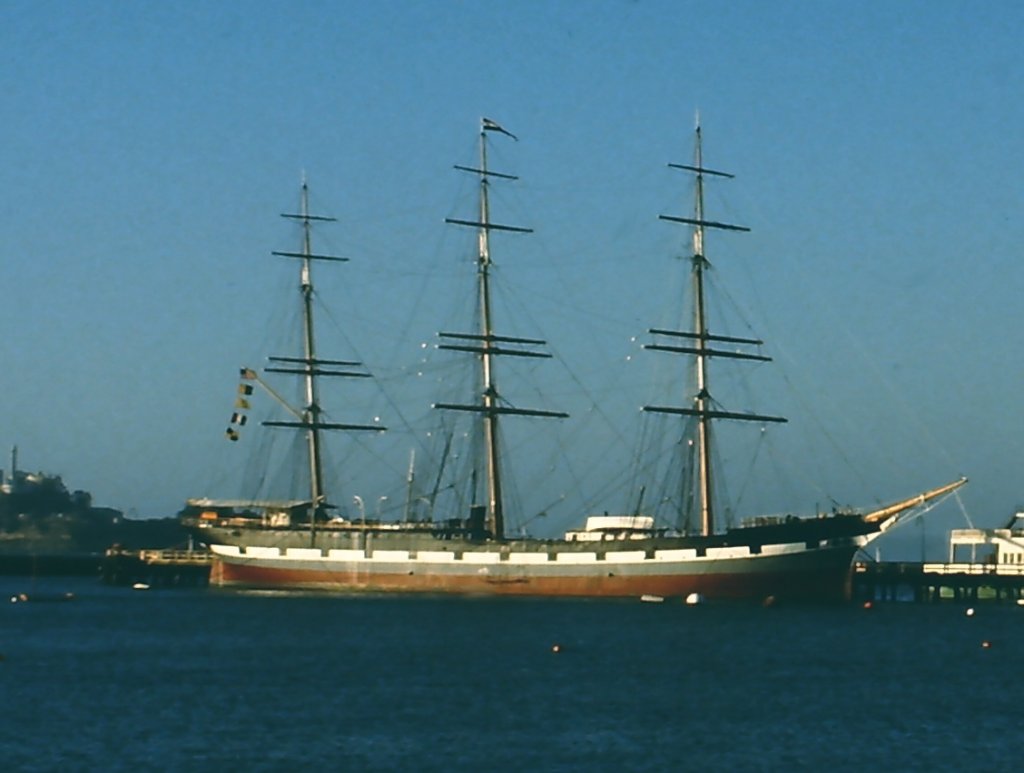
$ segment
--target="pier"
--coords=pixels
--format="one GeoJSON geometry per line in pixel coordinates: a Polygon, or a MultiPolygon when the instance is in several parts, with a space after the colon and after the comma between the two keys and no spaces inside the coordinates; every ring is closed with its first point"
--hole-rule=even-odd
{"type": "Polygon", "coordinates": [[[851,597],[856,602],[886,601],[942,602],[947,601],[977,602],[986,600],[1015,603],[1024,598],[1024,565],[992,563],[915,563],[893,562],[859,562],[854,565],[851,580],[851,597]]]}
{"type": "Polygon", "coordinates": [[[142,585],[155,588],[191,587],[204,587],[208,585],[212,558],[207,550],[126,550],[116,547],[107,550],[102,562],[101,573],[103,582],[110,585],[127,586],[142,585]]]}

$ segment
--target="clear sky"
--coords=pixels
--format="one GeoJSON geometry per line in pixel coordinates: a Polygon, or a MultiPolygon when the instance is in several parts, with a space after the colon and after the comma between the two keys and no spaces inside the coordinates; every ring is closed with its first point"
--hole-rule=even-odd
{"type": "MultiPolygon", "coordinates": [[[[90,490],[96,502],[142,516],[171,516],[188,496],[218,495],[219,476],[246,449],[223,439],[240,364],[259,364],[295,272],[268,251],[295,248],[295,230],[277,214],[295,209],[300,175],[308,173],[315,209],[339,218],[321,247],[353,257],[352,264],[319,274],[318,289],[332,311],[323,353],[362,357],[391,394],[369,409],[390,426],[427,411],[431,397],[403,388],[438,330],[466,327],[453,316],[472,273],[463,237],[442,218],[472,215],[473,186],[450,166],[473,163],[480,116],[497,119],[521,139],[494,143],[493,165],[522,178],[495,195],[495,219],[536,228],[535,236],[497,240],[494,257],[519,306],[505,333],[545,336],[583,389],[558,389],[549,402],[574,414],[556,433],[574,471],[553,470],[523,496],[556,501],[600,463],[625,466],[643,384],[658,357],[638,350],[646,327],[662,323],[685,273],[687,234],[656,215],[689,213],[690,183],[664,165],[690,161],[694,112],[701,110],[707,164],[738,176],[709,190],[708,216],[751,226],[750,235],[710,237],[707,251],[728,291],[777,360],[757,409],[787,414],[791,424],[770,431],[798,486],[743,495],[750,509],[809,511],[829,503],[874,504],[969,475],[962,505],[979,526],[1001,523],[1021,501],[1023,217],[1024,9],[1014,2],[720,2],[590,0],[586,2],[61,2],[8,0],[0,6],[0,220],[3,230],[0,284],[0,449],[18,444],[23,467],[62,474],[69,487],[90,490]]],[[[368,502],[400,490],[410,442],[401,430],[392,439],[357,442],[374,469],[348,485],[368,502]]],[[[591,483],[584,507],[623,507],[591,483]]],[[[338,418],[361,421],[371,414],[344,400],[338,418]]],[[[583,514],[563,509],[553,527],[572,526],[583,514]]]]}

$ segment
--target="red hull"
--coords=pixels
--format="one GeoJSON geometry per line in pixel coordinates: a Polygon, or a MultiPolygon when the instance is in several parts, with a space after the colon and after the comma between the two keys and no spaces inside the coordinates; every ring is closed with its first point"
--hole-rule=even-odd
{"type": "Polygon", "coordinates": [[[637,598],[644,595],[683,598],[694,592],[708,599],[740,599],[762,601],[772,598],[811,601],[843,601],[850,597],[850,563],[767,571],[723,571],[711,573],[621,576],[583,576],[498,578],[469,574],[427,574],[338,571],[309,568],[285,568],[256,563],[238,563],[215,560],[210,581],[215,585],[246,588],[309,590],[355,593],[365,592],[554,597],[610,597],[637,598]]]}

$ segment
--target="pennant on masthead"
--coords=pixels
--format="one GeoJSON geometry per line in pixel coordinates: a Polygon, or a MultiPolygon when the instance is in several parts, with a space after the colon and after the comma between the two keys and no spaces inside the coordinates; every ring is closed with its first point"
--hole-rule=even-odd
{"type": "Polygon", "coordinates": [[[494,121],[485,117],[481,119],[482,123],[482,131],[495,131],[506,135],[510,137],[514,140],[518,141],[518,137],[502,127],[502,126],[495,121],[494,121]]]}

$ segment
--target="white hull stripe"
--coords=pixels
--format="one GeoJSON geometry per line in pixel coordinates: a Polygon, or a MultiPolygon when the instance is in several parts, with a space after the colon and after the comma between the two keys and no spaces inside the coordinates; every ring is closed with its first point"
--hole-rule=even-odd
{"type": "Polygon", "coordinates": [[[530,552],[466,551],[460,553],[445,551],[376,550],[370,551],[343,549],[289,548],[284,550],[274,547],[249,546],[243,550],[240,546],[215,544],[210,546],[212,553],[226,560],[239,559],[248,562],[262,559],[292,563],[315,562],[320,565],[335,563],[363,563],[370,565],[385,563],[400,563],[420,566],[453,564],[474,565],[500,564],[504,565],[571,564],[645,564],[703,562],[718,560],[767,558],[814,551],[818,549],[853,544],[861,547],[868,541],[864,536],[835,542],[823,541],[817,548],[810,548],[804,543],[791,543],[762,546],[760,553],[751,553],[747,546],[708,548],[704,556],[699,556],[696,549],[677,549],[655,550],[650,556],[643,550],[623,551],[608,551],[604,553],[570,551],[530,552]]]}

